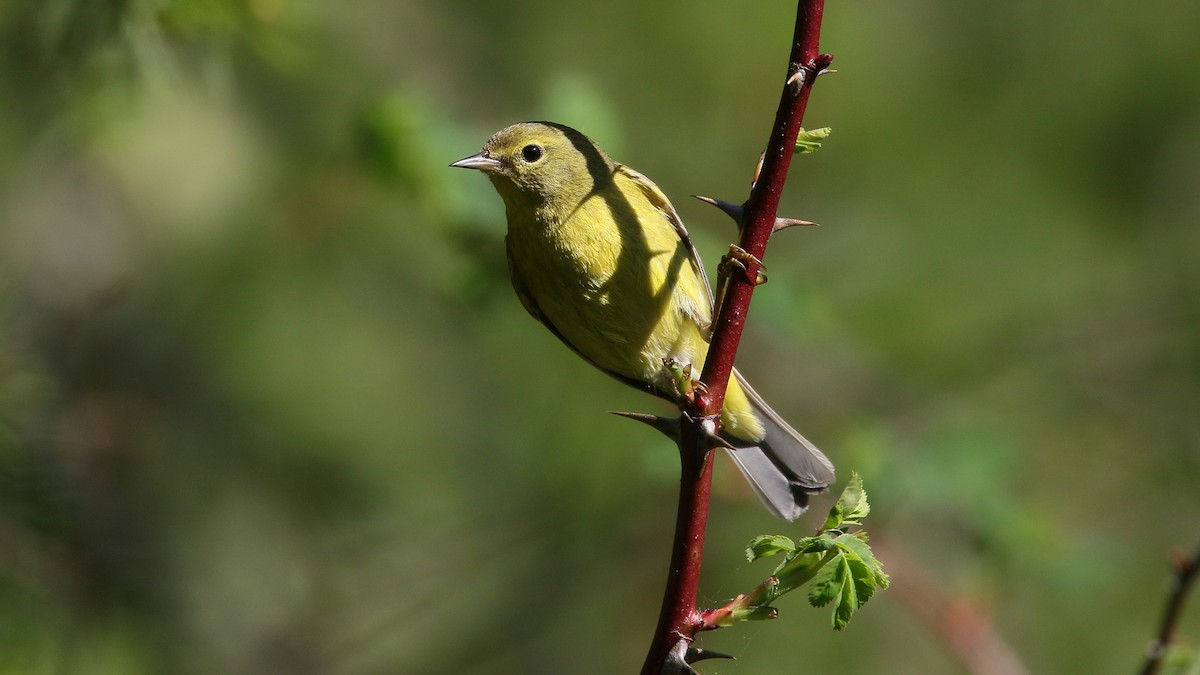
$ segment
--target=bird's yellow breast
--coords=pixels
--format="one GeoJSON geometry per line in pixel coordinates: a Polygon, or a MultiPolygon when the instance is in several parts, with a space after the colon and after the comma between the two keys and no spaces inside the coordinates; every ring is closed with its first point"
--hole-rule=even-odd
{"type": "Polygon", "coordinates": [[[703,356],[704,342],[696,320],[707,321],[707,292],[684,244],[668,218],[646,198],[642,190],[621,173],[614,174],[613,180],[575,204],[552,204],[539,209],[510,209],[508,243],[514,268],[543,315],[575,349],[604,369],[661,387],[662,359],[672,356],[687,364],[703,356]]]}

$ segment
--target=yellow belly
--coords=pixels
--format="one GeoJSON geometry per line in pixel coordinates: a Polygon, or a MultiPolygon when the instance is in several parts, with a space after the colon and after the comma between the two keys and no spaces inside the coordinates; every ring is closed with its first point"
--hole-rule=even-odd
{"type": "MultiPolygon", "coordinates": [[[[602,369],[648,385],[668,396],[675,396],[674,387],[662,361],[669,358],[693,366],[693,377],[698,379],[708,347],[700,323],[708,324],[707,287],[690,260],[689,252],[664,214],[643,198],[614,189],[589,196],[559,222],[540,220],[514,221],[510,213],[509,248],[515,270],[541,314],[571,346],[602,369]]],[[[746,440],[761,439],[762,428],[741,388],[731,380],[722,421],[729,433],[746,440]]]]}

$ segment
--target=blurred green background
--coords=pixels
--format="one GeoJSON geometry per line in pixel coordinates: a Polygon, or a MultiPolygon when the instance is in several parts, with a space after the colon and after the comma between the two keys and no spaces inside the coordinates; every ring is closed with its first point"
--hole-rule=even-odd
{"type": "MultiPolygon", "coordinates": [[[[578,127],[672,195],[710,267],[734,235],[726,219],[687,194],[743,199],[782,84],[794,10],[792,3],[520,3],[270,0],[19,0],[0,3],[0,673],[333,673],[634,673],[651,635],[667,564],[677,478],[674,448],[647,429],[604,414],[609,409],[665,412],[659,404],[590,370],[523,313],[505,278],[503,205],[482,176],[446,168],[510,122],[548,118],[578,127]]],[[[807,123],[835,128],[823,151],[795,161],[783,213],[823,224],[777,237],[767,257],[772,282],[757,293],[739,363],[761,392],[840,466],[863,474],[875,508],[872,529],[896,580],[839,635],[799,594],[781,601],[782,619],[704,636],[704,647],[737,653],[739,661],[704,664],[703,673],[962,673],[932,612],[988,618],[1033,673],[1132,673],[1157,623],[1170,549],[1200,540],[1200,4],[1193,2],[928,2],[829,4],[822,43],[840,72],[816,85],[807,123]]],[[[813,517],[792,526],[769,518],[723,459],[719,467],[701,600],[713,605],[753,586],[771,567],[745,564],[742,548],[756,533],[809,534],[832,498],[817,499],[813,517]]],[[[1181,632],[1200,640],[1195,607],[1181,632]]]]}

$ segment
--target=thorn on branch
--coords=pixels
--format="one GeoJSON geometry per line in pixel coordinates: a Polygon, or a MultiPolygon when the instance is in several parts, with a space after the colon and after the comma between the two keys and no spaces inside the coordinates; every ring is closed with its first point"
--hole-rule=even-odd
{"type": "Polygon", "coordinates": [[[677,443],[680,438],[680,420],[677,418],[670,418],[644,413],[640,413],[617,411],[610,411],[608,413],[641,422],[659,431],[677,443]]]}
{"type": "MultiPolygon", "coordinates": [[[[678,444],[680,438],[681,420],[677,418],[664,417],[646,413],[639,413],[619,411],[607,411],[611,414],[643,423],[659,431],[678,444]]],[[[703,438],[706,449],[721,448],[731,450],[737,450],[729,442],[715,433],[705,433],[703,438]]],[[[715,429],[715,419],[707,418],[702,418],[701,430],[708,432],[715,429]],[[709,425],[704,422],[711,422],[709,425]]]]}
{"type": "Polygon", "coordinates": [[[819,226],[819,224],[813,221],[789,218],[781,218],[776,218],[773,228],[773,233],[785,229],[796,226],[819,226]]]}
{"type": "Polygon", "coordinates": [[[689,641],[685,639],[679,639],[669,652],[661,670],[662,675],[700,675],[689,664],[687,657],[690,646],[689,641]]]}
{"type": "Polygon", "coordinates": [[[689,647],[685,656],[686,662],[690,664],[709,659],[721,659],[736,660],[735,656],[711,650],[706,650],[695,647],[689,647]]]}
{"type": "Polygon", "coordinates": [[[692,195],[697,199],[718,208],[732,219],[740,226],[742,216],[744,209],[743,205],[736,204],[723,200],[700,195],[692,195]]]}
{"type": "MultiPolygon", "coordinates": [[[[740,225],[744,209],[744,205],[735,204],[721,199],[698,195],[692,195],[697,199],[718,208],[740,225]]],[[[773,226],[773,233],[781,230],[796,226],[820,226],[815,222],[801,219],[777,217],[773,226]]]]}

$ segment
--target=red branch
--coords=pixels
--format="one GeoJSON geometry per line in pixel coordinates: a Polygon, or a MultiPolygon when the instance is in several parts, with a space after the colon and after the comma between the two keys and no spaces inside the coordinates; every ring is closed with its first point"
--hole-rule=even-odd
{"type": "MultiPolygon", "coordinates": [[[[701,377],[704,388],[685,412],[680,443],[682,473],[677,524],[669,577],[655,637],[641,671],[642,675],[659,675],[670,658],[676,668],[701,624],[695,601],[704,544],[712,470],[711,456],[698,425],[703,418],[719,415],[758,274],[758,264],[749,263],[744,274],[731,275],[719,313],[715,320],[713,337],[701,377]]],[[[761,261],[776,220],[779,202],[810,92],[817,75],[827,67],[833,58],[819,53],[818,46],[824,0],[799,0],[787,77],[758,178],[744,207],[739,247],[761,261]]]]}
{"type": "Polygon", "coordinates": [[[682,469],[675,535],[666,589],[654,639],[641,671],[642,675],[659,675],[672,651],[683,640],[685,650],[691,642],[701,622],[696,600],[706,530],[712,475],[712,453],[695,451],[702,444],[697,424],[685,424],[681,430],[680,447],[682,469]]]}
{"type": "MultiPolygon", "coordinates": [[[[811,89],[818,73],[827,68],[833,56],[819,54],[818,46],[819,34],[823,11],[823,0],[800,0],[788,70],[789,83],[784,86],[759,176],[744,207],[740,248],[761,261],[774,226],[780,200],[811,89]]],[[[717,414],[721,408],[755,284],[758,265],[748,265],[744,275],[734,275],[730,278],[720,312],[715,322],[713,338],[701,379],[708,387],[708,400],[704,402],[703,414],[717,414]]]]}

